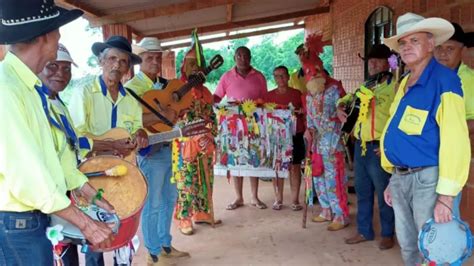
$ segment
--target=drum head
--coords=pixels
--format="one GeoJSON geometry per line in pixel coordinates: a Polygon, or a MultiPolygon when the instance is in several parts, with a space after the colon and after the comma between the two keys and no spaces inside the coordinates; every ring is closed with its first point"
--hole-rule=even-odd
{"type": "Polygon", "coordinates": [[[126,175],[120,176],[102,176],[89,178],[89,182],[96,190],[103,189],[104,191],[102,196],[113,205],[120,219],[125,219],[140,211],[145,201],[147,194],[147,184],[145,179],[138,167],[129,162],[114,156],[97,156],[87,160],[79,166],[79,170],[85,173],[90,172],[102,171],[113,168],[118,165],[123,165],[127,167],[127,171],[126,175]]]}
{"type": "MultiPolygon", "coordinates": [[[[70,241],[62,241],[66,243],[80,244],[85,238],[81,232],[78,228],[67,221],[55,215],[50,215],[51,220],[50,222],[51,226],[54,226],[60,224],[63,226],[62,232],[65,238],[70,241]]],[[[92,219],[98,221],[106,223],[113,223],[116,225],[112,229],[113,233],[117,233],[120,226],[120,221],[117,215],[109,213],[103,209],[93,205],[85,207],[80,207],[81,210],[92,219]]]]}
{"type": "Polygon", "coordinates": [[[466,224],[454,216],[452,221],[448,223],[435,223],[433,219],[431,219],[425,224],[420,232],[418,244],[419,248],[426,260],[435,262],[437,264],[449,264],[460,263],[470,256],[472,248],[472,239],[471,232],[467,224],[466,224]]]}

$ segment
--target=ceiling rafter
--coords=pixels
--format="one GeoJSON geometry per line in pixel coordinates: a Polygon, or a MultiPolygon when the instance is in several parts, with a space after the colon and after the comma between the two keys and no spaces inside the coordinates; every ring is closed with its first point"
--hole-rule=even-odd
{"type": "Polygon", "coordinates": [[[103,16],[104,14],[98,10],[96,10],[87,5],[75,0],[56,0],[55,3],[59,6],[68,9],[80,9],[85,12],[84,13],[84,17],[85,17],[90,20],[99,17],[103,16]]]}
{"type": "MultiPolygon", "coordinates": [[[[222,24],[212,25],[207,26],[197,27],[199,33],[206,33],[238,29],[239,28],[268,23],[280,21],[284,21],[289,19],[308,16],[317,14],[328,13],[331,9],[328,7],[319,7],[310,9],[288,13],[260,18],[238,21],[227,22],[222,24]]],[[[146,36],[151,36],[156,37],[162,40],[170,39],[183,36],[188,36],[194,28],[184,29],[173,31],[157,33],[149,32],[142,32],[146,36]]]]}
{"type": "Polygon", "coordinates": [[[227,4],[226,9],[226,22],[228,22],[228,23],[232,21],[233,14],[233,10],[234,4],[227,4]]]}
{"type": "MultiPolygon", "coordinates": [[[[261,30],[245,33],[234,34],[232,35],[226,34],[226,36],[219,37],[201,40],[200,41],[202,44],[216,42],[224,40],[229,40],[248,37],[278,32],[297,29],[304,29],[305,24],[301,24],[297,25],[298,24],[284,27],[276,28],[261,30]]],[[[177,48],[188,47],[192,44],[190,42],[186,42],[184,43],[175,44],[173,45],[163,46],[163,48],[169,50],[177,48]]]]}
{"type": "Polygon", "coordinates": [[[208,8],[226,5],[230,5],[240,3],[249,2],[249,0],[192,0],[187,2],[168,5],[166,6],[157,6],[153,8],[149,8],[142,10],[125,13],[116,14],[103,16],[95,18],[90,19],[91,26],[96,27],[101,26],[107,24],[122,23],[126,23],[139,20],[156,17],[163,16],[168,16],[185,13],[186,12],[208,8]]]}

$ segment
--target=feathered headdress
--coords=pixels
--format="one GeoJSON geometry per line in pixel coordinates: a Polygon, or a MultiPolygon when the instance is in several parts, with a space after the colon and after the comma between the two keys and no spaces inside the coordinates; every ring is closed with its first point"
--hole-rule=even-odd
{"type": "Polygon", "coordinates": [[[322,75],[325,77],[327,77],[323,70],[323,63],[319,57],[323,51],[323,47],[330,44],[330,41],[322,41],[322,35],[311,34],[306,38],[305,45],[305,52],[304,50],[305,55],[303,61],[303,69],[305,73],[305,77],[308,82],[311,78],[316,75],[322,75]]]}
{"type": "Polygon", "coordinates": [[[200,68],[205,68],[205,61],[202,47],[197,34],[197,29],[192,30],[191,39],[191,46],[184,58],[181,67],[181,79],[185,81],[187,80],[185,66],[186,68],[186,59],[189,58],[196,58],[197,64],[200,68]]]}

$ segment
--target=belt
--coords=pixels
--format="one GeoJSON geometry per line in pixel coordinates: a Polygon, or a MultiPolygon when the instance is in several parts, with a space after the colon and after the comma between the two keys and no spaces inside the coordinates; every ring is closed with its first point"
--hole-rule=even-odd
{"type": "Polygon", "coordinates": [[[408,167],[395,167],[394,169],[394,173],[400,175],[406,175],[418,172],[422,170],[427,167],[416,167],[412,168],[408,167]]]}
{"type": "MultiPolygon", "coordinates": [[[[370,141],[367,141],[365,142],[367,146],[367,144],[379,145],[379,140],[374,140],[370,141]]],[[[362,142],[361,140],[357,139],[355,140],[360,143],[361,142],[362,142]]]]}

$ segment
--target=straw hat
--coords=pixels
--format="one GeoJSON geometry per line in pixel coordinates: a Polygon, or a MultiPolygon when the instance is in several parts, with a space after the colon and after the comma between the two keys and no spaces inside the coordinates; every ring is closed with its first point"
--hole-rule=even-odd
{"type": "Polygon", "coordinates": [[[419,15],[410,12],[400,16],[397,20],[397,35],[393,36],[389,38],[384,38],[384,44],[394,51],[399,52],[399,46],[398,41],[402,38],[414,33],[421,32],[428,32],[433,34],[435,41],[435,45],[439,45],[443,43],[449,39],[454,33],[454,28],[452,24],[448,21],[444,19],[440,18],[425,18],[419,15]]]}
{"type": "Polygon", "coordinates": [[[161,46],[161,43],[158,38],[154,37],[145,37],[137,44],[133,44],[132,47],[133,53],[140,55],[141,53],[148,52],[163,52],[163,50],[161,46]]]}
{"type": "Polygon", "coordinates": [[[69,62],[76,67],[77,67],[77,65],[72,58],[69,52],[65,46],[63,44],[59,43],[58,46],[57,56],[56,61],[64,61],[69,62]]]}

